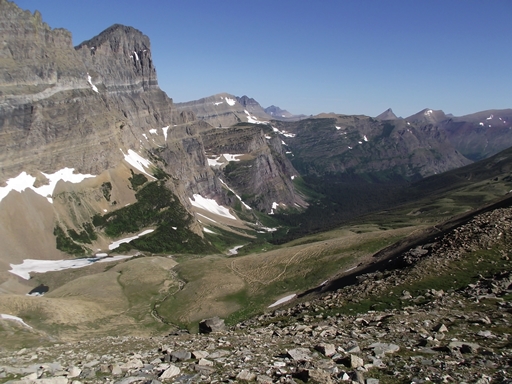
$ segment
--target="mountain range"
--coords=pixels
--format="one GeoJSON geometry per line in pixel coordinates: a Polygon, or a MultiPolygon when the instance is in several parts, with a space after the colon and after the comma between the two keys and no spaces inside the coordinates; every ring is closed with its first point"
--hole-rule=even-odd
{"type": "MultiPolygon", "coordinates": [[[[311,289],[335,265],[327,258],[322,264],[305,256],[309,251],[319,257],[338,253],[334,250],[311,251],[299,237],[337,227],[356,219],[411,203],[412,198],[422,199],[456,186],[475,190],[458,191],[439,204],[429,202],[431,210],[440,216],[469,209],[505,193],[510,183],[510,148],[512,144],[512,109],[484,111],[458,117],[428,108],[406,118],[397,117],[390,108],[377,117],[324,113],[315,116],[295,115],[273,105],[265,109],[253,98],[223,93],[184,103],[176,103],[160,89],[149,37],[132,27],[116,24],[74,47],[69,31],[49,27],[38,12],[22,11],[14,2],[0,0],[0,23],[5,41],[0,50],[0,271],[0,308],[31,308],[31,299],[22,296],[37,286],[70,260],[78,266],[123,260],[131,257],[133,263],[106,269],[97,275],[73,277],[71,273],[50,278],[58,289],[47,296],[60,311],[72,300],[83,300],[82,288],[97,289],[103,284],[118,293],[117,280],[124,294],[136,296],[145,304],[143,310],[124,297],[111,309],[111,303],[88,301],[77,313],[95,312],[119,318],[131,326],[137,316],[148,324],[161,316],[155,308],[166,301],[168,318],[183,324],[217,312],[230,315],[243,306],[231,304],[244,295],[265,295],[273,289],[280,293],[305,284],[311,289]],[[229,271],[240,279],[215,289],[203,288],[197,276],[219,282],[229,271]],[[181,261],[187,287],[169,278],[168,271],[181,261]],[[194,288],[214,300],[193,306],[194,288]],[[167,303],[170,280],[183,296],[167,303]],[[252,273],[270,274],[278,266],[283,269],[265,283],[252,273]],[[250,259],[226,259],[240,253],[260,252],[250,259]],[[292,239],[291,251],[274,247],[292,239]],[[294,270],[293,284],[279,279],[294,270]],[[165,275],[160,286],[146,281],[165,275]],[[147,292],[135,285],[137,281],[147,285],[147,292]],[[199,267],[193,262],[208,254],[199,267]],[[181,306],[183,313],[169,309],[181,306]],[[101,278],[102,284],[88,283],[101,278]],[[464,181],[479,183],[469,187],[464,181]]],[[[407,235],[434,219],[420,215],[428,210],[414,207],[401,215],[414,224],[380,224],[370,230],[392,233],[392,239],[407,235]]],[[[360,234],[369,231],[364,225],[348,232],[360,234]]],[[[380,245],[390,242],[371,239],[380,245]]]]}

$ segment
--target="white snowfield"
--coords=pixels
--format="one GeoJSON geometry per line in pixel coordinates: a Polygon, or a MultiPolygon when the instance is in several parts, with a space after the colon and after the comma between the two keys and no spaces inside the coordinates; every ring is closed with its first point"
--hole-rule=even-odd
{"type": "Polygon", "coordinates": [[[107,262],[116,261],[131,257],[133,256],[125,256],[121,255],[121,256],[98,258],[99,257],[67,260],[45,260],[25,259],[22,264],[10,264],[11,269],[10,272],[26,280],[30,280],[30,272],[43,273],[53,271],[58,271],[67,269],[82,268],[96,262],[107,262]]]}
{"type": "Polygon", "coordinates": [[[270,308],[271,308],[279,305],[291,300],[292,299],[296,296],[296,294],[292,294],[278,300],[274,303],[267,307],[270,308]]]}
{"type": "Polygon", "coordinates": [[[228,251],[230,255],[234,255],[238,254],[238,249],[242,248],[245,245],[238,245],[240,246],[236,246],[228,251]]]}
{"type": "Polygon", "coordinates": [[[128,154],[125,154],[121,148],[120,149],[123,154],[125,161],[138,170],[143,173],[154,179],[154,178],[151,174],[147,172],[147,168],[148,170],[152,164],[151,161],[147,160],[131,149],[128,150],[128,154]]]}
{"type": "Polygon", "coordinates": [[[279,129],[272,126],[273,131],[286,137],[290,137],[292,138],[296,136],[295,134],[287,132],[288,131],[280,131],[279,129]]]}
{"type": "Polygon", "coordinates": [[[227,154],[222,154],[216,158],[214,159],[207,158],[208,164],[210,166],[219,166],[231,161],[240,161],[239,157],[243,156],[245,154],[231,154],[225,153],[227,154]]]}
{"type": "Polygon", "coordinates": [[[19,317],[7,314],[0,314],[0,318],[8,320],[16,321],[29,328],[33,328],[31,326],[26,323],[20,318],[19,317]]]}
{"type": "Polygon", "coordinates": [[[236,101],[236,100],[226,97],[225,98],[225,99],[228,105],[233,106],[235,105],[236,101]]]}
{"type": "Polygon", "coordinates": [[[207,211],[226,218],[237,220],[237,218],[231,214],[229,210],[225,207],[220,205],[214,200],[205,198],[198,194],[194,194],[193,199],[189,199],[193,207],[201,208],[207,211]]]}
{"type": "Polygon", "coordinates": [[[121,244],[130,242],[131,241],[145,235],[150,233],[154,231],[154,229],[149,229],[131,237],[124,238],[116,241],[109,245],[109,250],[113,250],[119,247],[121,244]]]}
{"type": "Polygon", "coordinates": [[[258,117],[253,116],[246,110],[244,110],[244,111],[247,116],[248,122],[254,124],[268,124],[268,122],[266,121],[260,121],[256,118],[258,117]]]}
{"type": "Polygon", "coordinates": [[[89,72],[88,74],[87,72],[88,82],[90,85],[93,91],[95,91],[96,93],[100,93],[99,92],[96,86],[92,83],[92,79],[90,75],[89,76],[89,72]]]}
{"type": "Polygon", "coordinates": [[[48,199],[49,203],[53,203],[52,196],[55,187],[60,180],[67,182],[78,183],[82,182],[84,179],[96,177],[95,175],[85,174],[74,174],[74,168],[64,168],[52,174],[41,173],[49,180],[49,184],[38,186],[40,187],[34,187],[36,177],[30,175],[25,172],[20,173],[17,177],[6,180],[7,186],[5,187],[0,187],[0,201],[8,195],[13,190],[21,192],[28,188],[33,190],[38,194],[48,199]]]}
{"type": "Polygon", "coordinates": [[[165,126],[167,127],[163,127],[162,129],[164,137],[165,142],[167,139],[167,135],[169,127],[170,126],[165,126]]]}

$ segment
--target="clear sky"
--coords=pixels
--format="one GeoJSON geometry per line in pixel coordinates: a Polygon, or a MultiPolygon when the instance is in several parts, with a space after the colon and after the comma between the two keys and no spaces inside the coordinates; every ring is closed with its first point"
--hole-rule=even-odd
{"type": "Polygon", "coordinates": [[[115,23],[133,26],[149,36],[160,87],[176,102],[190,101],[222,92],[255,98],[264,108],[274,104],[293,113],[315,114],[329,112],[375,116],[391,107],[396,115],[406,117],[426,108],[439,109],[457,116],[489,109],[512,108],[512,0],[251,0],[14,0],[22,9],[39,10],[51,28],[63,27],[71,31],[75,45],[94,36],[115,23]]]}

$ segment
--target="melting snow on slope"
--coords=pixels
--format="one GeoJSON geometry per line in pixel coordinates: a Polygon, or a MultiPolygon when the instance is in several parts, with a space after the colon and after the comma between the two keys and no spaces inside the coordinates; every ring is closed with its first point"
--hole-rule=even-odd
{"type": "Polygon", "coordinates": [[[162,130],[164,135],[164,139],[166,142],[167,138],[167,131],[168,133],[169,126],[165,126],[167,127],[163,127],[162,130]]]}
{"type": "Polygon", "coordinates": [[[198,194],[194,194],[193,197],[195,199],[189,199],[193,207],[201,208],[209,212],[231,219],[236,220],[236,217],[231,214],[229,210],[225,207],[220,205],[214,200],[205,198],[198,194]]]}
{"type": "Polygon", "coordinates": [[[120,149],[124,156],[125,161],[127,162],[132,166],[141,172],[153,178],[154,177],[145,170],[152,164],[149,160],[148,160],[142,157],[134,151],[130,149],[128,150],[128,154],[125,154],[122,149],[120,149]]]}
{"type": "Polygon", "coordinates": [[[268,308],[271,308],[277,306],[293,299],[296,295],[297,294],[292,294],[278,300],[274,303],[269,306],[268,308]]]}
{"type": "Polygon", "coordinates": [[[47,198],[50,203],[54,202],[51,197],[58,181],[62,180],[66,182],[79,183],[85,179],[95,177],[95,175],[85,174],[74,174],[74,168],[64,168],[52,174],[41,173],[49,180],[49,184],[36,187],[34,185],[36,178],[23,172],[15,178],[7,179],[7,187],[0,187],[0,202],[12,190],[20,192],[28,188],[31,189],[40,195],[47,198]]]}
{"type": "Polygon", "coordinates": [[[240,246],[235,246],[235,247],[229,250],[229,254],[232,255],[238,254],[238,249],[242,248],[245,245],[238,245],[240,246]]]}
{"type": "Polygon", "coordinates": [[[113,250],[119,247],[121,244],[130,242],[131,241],[145,235],[150,233],[154,231],[154,229],[149,229],[142,232],[137,235],[130,237],[121,239],[116,241],[109,245],[109,250],[113,250]]]}
{"type": "Polygon", "coordinates": [[[24,279],[29,280],[30,278],[30,272],[44,273],[51,271],[58,271],[67,269],[80,268],[90,265],[96,262],[104,262],[117,261],[132,256],[117,256],[113,257],[102,257],[86,258],[67,260],[45,260],[25,259],[22,264],[10,264],[11,269],[10,272],[24,279]]]}
{"type": "Polygon", "coordinates": [[[256,124],[268,124],[268,122],[264,121],[259,121],[257,118],[257,117],[250,115],[250,113],[246,110],[243,111],[246,113],[248,120],[249,123],[256,124]]]}
{"type": "Polygon", "coordinates": [[[225,98],[225,99],[228,105],[233,106],[235,105],[236,101],[233,99],[226,97],[225,98]]]}
{"type": "Polygon", "coordinates": [[[286,137],[290,137],[292,138],[296,136],[296,135],[292,133],[287,133],[289,132],[282,130],[284,131],[281,131],[278,129],[274,127],[272,127],[273,131],[277,133],[285,136],[286,137]]]}
{"type": "Polygon", "coordinates": [[[223,180],[219,179],[219,181],[235,195],[239,200],[247,209],[251,210],[252,208],[245,203],[238,194],[226,184],[223,180]]]}
{"type": "Polygon", "coordinates": [[[97,93],[99,92],[96,86],[92,83],[92,79],[90,75],[88,74],[90,73],[87,73],[88,81],[91,86],[92,90],[96,92],[97,93]]]}
{"type": "Polygon", "coordinates": [[[222,165],[227,162],[234,161],[240,161],[239,157],[243,156],[243,154],[221,154],[220,156],[214,159],[207,158],[208,164],[210,166],[218,166],[222,165]]]}
{"type": "Polygon", "coordinates": [[[31,326],[27,324],[20,318],[12,315],[4,314],[0,314],[0,318],[8,320],[16,321],[29,328],[33,328],[31,326]]]}

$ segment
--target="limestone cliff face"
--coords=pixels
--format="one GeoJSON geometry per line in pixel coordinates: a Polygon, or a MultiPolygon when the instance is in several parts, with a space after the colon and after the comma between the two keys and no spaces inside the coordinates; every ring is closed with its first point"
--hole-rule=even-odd
{"type": "MultiPolygon", "coordinates": [[[[96,216],[109,215],[125,206],[137,203],[137,189],[133,183],[133,174],[144,173],[149,181],[155,181],[154,172],[159,169],[159,183],[172,192],[174,198],[157,188],[151,193],[160,193],[168,204],[178,202],[191,213],[190,197],[197,194],[222,204],[235,204],[235,200],[207,160],[205,144],[212,126],[189,110],[178,110],[168,96],[158,87],[157,74],[153,63],[149,38],[136,29],[120,25],[114,25],[93,38],[73,47],[70,33],[62,29],[52,29],[43,22],[40,14],[20,10],[15,4],[5,0],[0,0],[0,28],[4,41],[0,51],[0,181],[0,188],[5,188],[9,181],[24,172],[36,178],[34,188],[50,184],[49,175],[65,168],[73,168],[78,173],[92,175],[90,179],[77,184],[59,182],[49,197],[26,191],[20,199],[11,191],[7,197],[0,194],[0,205],[31,200],[30,206],[44,207],[44,214],[34,216],[34,226],[41,228],[36,237],[39,244],[55,244],[55,228],[52,223],[73,234],[85,234],[96,216]],[[49,209],[47,198],[52,201],[49,209]],[[48,212],[54,216],[48,220],[48,212]]],[[[275,198],[287,203],[294,201],[294,192],[288,174],[295,172],[289,163],[278,163],[280,145],[261,139],[261,130],[254,130],[248,135],[230,140],[241,140],[245,153],[256,153],[272,178],[254,177],[255,191],[265,193],[264,184],[268,182],[272,197],[261,199],[256,206],[260,209],[269,211],[275,198]]],[[[10,242],[7,248],[11,256],[20,259],[28,257],[47,258],[60,254],[46,246],[39,255],[33,255],[33,249],[19,240],[31,235],[28,226],[21,224],[30,222],[29,209],[23,209],[16,226],[11,225],[12,215],[0,217],[0,243],[10,242]]],[[[203,236],[198,221],[187,221],[187,214],[178,209],[180,216],[172,217],[181,223],[174,238],[164,231],[170,240],[184,245],[188,235],[203,236]],[[192,232],[181,232],[184,225],[192,232]]],[[[111,240],[102,232],[87,249],[104,249],[111,240]]],[[[226,105],[237,102],[225,96],[226,105]]],[[[167,217],[166,225],[177,228],[167,217]]],[[[222,149],[212,149],[220,154],[222,149]]]]}
{"type": "Polygon", "coordinates": [[[298,205],[303,207],[307,205],[299,194],[295,192],[292,181],[292,177],[298,174],[284,153],[280,138],[267,125],[239,124],[230,128],[224,129],[211,129],[203,133],[202,137],[208,157],[212,159],[217,159],[225,154],[236,155],[235,160],[226,165],[213,166],[217,174],[234,192],[243,197],[243,201],[253,207],[263,212],[271,212],[276,203],[281,207],[294,208],[298,205]]]}
{"type": "Polygon", "coordinates": [[[384,181],[400,179],[405,180],[415,180],[469,164],[471,162],[457,151],[448,141],[445,133],[437,126],[430,124],[417,125],[402,119],[384,121],[365,116],[353,116],[326,114],[309,119],[305,119],[295,123],[274,122],[290,150],[292,162],[302,175],[322,175],[333,174],[362,177],[384,181]]]}

